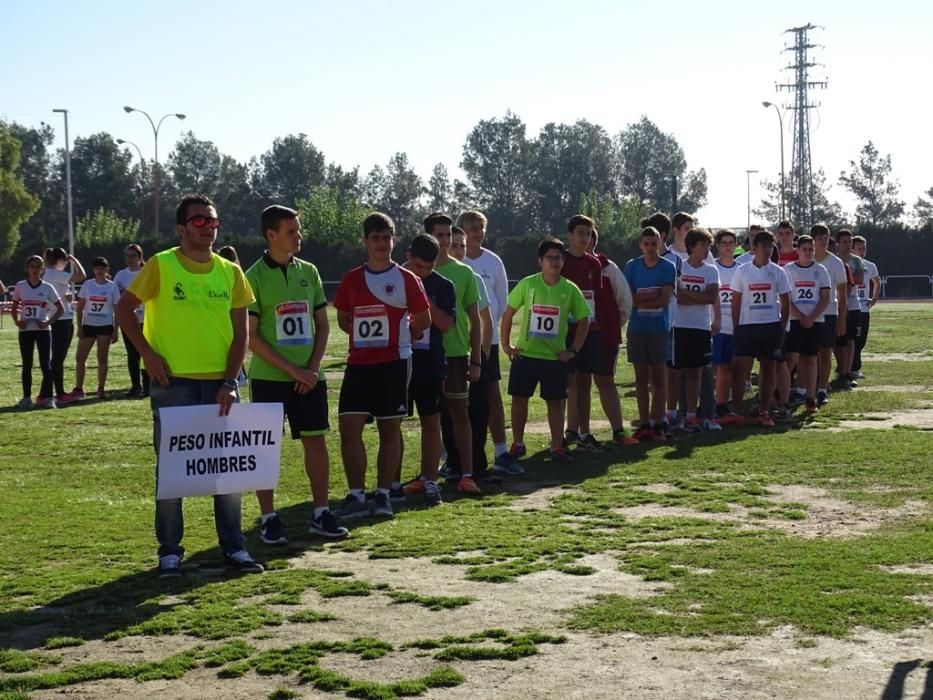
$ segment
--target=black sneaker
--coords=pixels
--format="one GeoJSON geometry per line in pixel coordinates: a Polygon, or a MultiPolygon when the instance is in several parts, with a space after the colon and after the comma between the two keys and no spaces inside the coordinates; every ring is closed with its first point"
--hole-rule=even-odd
{"type": "Polygon", "coordinates": [[[141,395],[142,391],[140,387],[132,387],[127,393],[127,398],[137,398],[141,395]]]}
{"type": "Polygon", "coordinates": [[[401,486],[390,488],[389,497],[392,502],[403,502],[407,499],[401,486]]]}
{"type": "Polygon", "coordinates": [[[373,495],[373,515],[379,517],[386,517],[390,518],[394,515],[389,495],[379,491],[376,491],[373,495]]]}
{"type": "Polygon", "coordinates": [[[326,508],[318,518],[312,518],[309,524],[309,533],[319,535],[324,537],[337,538],[348,536],[349,532],[346,528],[339,525],[336,518],[330,510],[326,508]]]}
{"type": "Polygon", "coordinates": [[[578,449],[585,451],[596,452],[603,451],[604,447],[602,443],[597,440],[592,434],[588,434],[585,438],[580,438],[578,445],[578,449]]]}
{"type": "Polygon", "coordinates": [[[579,444],[581,441],[579,433],[576,431],[570,430],[566,430],[564,436],[564,442],[561,446],[565,449],[569,448],[570,446],[579,444]]]}
{"type": "Polygon", "coordinates": [[[177,578],[181,576],[181,564],[182,556],[171,554],[160,557],[157,572],[158,578],[177,578]]]}
{"type": "Polygon", "coordinates": [[[816,400],[818,406],[821,407],[829,402],[828,396],[826,390],[818,390],[816,400]]]}
{"type": "Polygon", "coordinates": [[[284,526],[277,515],[273,515],[272,517],[268,518],[264,524],[261,524],[260,530],[261,540],[264,544],[276,546],[277,545],[287,545],[288,541],[284,526]]]}
{"type": "Polygon", "coordinates": [[[443,503],[439,487],[435,484],[426,484],[424,492],[424,504],[429,507],[434,507],[442,505],[443,503]]]}
{"type": "Polygon", "coordinates": [[[229,554],[225,553],[224,558],[227,568],[238,573],[263,573],[264,567],[253,559],[249,553],[245,550],[240,550],[229,554]]]}

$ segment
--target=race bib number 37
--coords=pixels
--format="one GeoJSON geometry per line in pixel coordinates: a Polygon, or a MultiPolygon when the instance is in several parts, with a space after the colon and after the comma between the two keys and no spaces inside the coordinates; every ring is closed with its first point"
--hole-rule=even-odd
{"type": "Polygon", "coordinates": [[[560,308],[557,306],[535,304],[532,308],[530,323],[529,336],[544,339],[557,339],[558,331],[560,316],[560,308]]]}
{"type": "Polygon", "coordinates": [[[313,333],[308,305],[306,301],[291,301],[278,304],[275,311],[276,315],[276,341],[278,345],[311,345],[313,338],[313,333]]]}
{"type": "Polygon", "coordinates": [[[389,343],[389,326],[387,311],[383,305],[374,305],[353,308],[353,346],[359,348],[387,347],[389,343]]]}

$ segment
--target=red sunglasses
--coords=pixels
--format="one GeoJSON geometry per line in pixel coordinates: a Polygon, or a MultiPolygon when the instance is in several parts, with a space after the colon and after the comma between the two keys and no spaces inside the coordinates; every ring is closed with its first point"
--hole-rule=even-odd
{"type": "Polygon", "coordinates": [[[210,226],[215,228],[219,228],[221,224],[221,220],[218,218],[201,215],[196,215],[188,218],[185,222],[186,224],[190,223],[197,228],[204,228],[210,226]]]}

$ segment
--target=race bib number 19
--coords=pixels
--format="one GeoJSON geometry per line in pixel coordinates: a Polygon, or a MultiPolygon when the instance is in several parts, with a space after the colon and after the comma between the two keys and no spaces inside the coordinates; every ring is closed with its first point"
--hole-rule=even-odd
{"type": "Polygon", "coordinates": [[[276,315],[276,341],[278,345],[311,345],[313,338],[313,333],[308,305],[306,301],[291,301],[278,304],[275,311],[276,315]]]}
{"type": "Polygon", "coordinates": [[[556,306],[536,304],[532,308],[529,333],[531,337],[546,339],[557,339],[560,317],[560,308],[556,306]]]}
{"type": "Polygon", "coordinates": [[[389,343],[389,325],[387,312],[383,305],[371,305],[373,306],[355,307],[353,311],[353,347],[362,348],[387,347],[389,343]]]}

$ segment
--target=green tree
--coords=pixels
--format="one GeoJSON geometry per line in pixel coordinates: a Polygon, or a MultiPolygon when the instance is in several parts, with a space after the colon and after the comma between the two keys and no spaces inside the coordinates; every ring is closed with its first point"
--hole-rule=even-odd
{"type": "Polygon", "coordinates": [[[361,224],[368,212],[367,207],[358,200],[342,194],[334,187],[319,187],[312,190],[308,196],[298,201],[297,205],[301,219],[303,236],[313,245],[318,244],[328,246],[343,244],[351,246],[357,246],[362,233],[361,224]]]}
{"type": "MultiPolygon", "coordinates": [[[[44,122],[35,128],[23,126],[15,122],[5,124],[9,131],[21,144],[21,156],[17,174],[22,178],[25,189],[40,200],[39,211],[20,227],[21,243],[33,250],[43,248],[49,243],[58,243],[64,241],[67,228],[63,180],[53,178],[53,155],[50,148],[54,140],[54,129],[44,122]]],[[[0,121],[0,129],[5,123],[0,121]]]]}
{"type": "Polygon", "coordinates": [[[615,141],[617,161],[617,171],[621,193],[626,196],[633,195],[650,208],[664,211],[683,210],[694,212],[706,203],[707,189],[705,168],[688,172],[686,158],[683,150],[673,135],[662,132],[646,115],[638,122],[631,125],[617,135],[615,141]]]}
{"type": "Polygon", "coordinates": [[[634,196],[618,198],[610,194],[601,194],[596,191],[580,195],[578,211],[594,219],[601,241],[620,243],[626,243],[637,239],[641,230],[640,221],[649,212],[640,199],[634,196]]]}
{"type": "Polygon", "coordinates": [[[21,142],[11,134],[9,128],[0,123],[0,262],[5,262],[13,255],[20,237],[20,228],[39,208],[40,202],[38,198],[28,192],[23,179],[19,173],[21,154],[21,142]]]}
{"type": "Polygon", "coordinates": [[[85,249],[116,244],[126,244],[139,241],[140,223],[139,219],[125,219],[113,212],[99,207],[96,211],[87,213],[78,219],[75,231],[76,245],[85,249]]]}
{"type": "Polygon", "coordinates": [[[857,201],[855,213],[857,218],[876,226],[886,226],[894,223],[904,214],[904,202],[898,198],[900,187],[899,183],[891,177],[892,168],[890,155],[882,157],[873,142],[869,141],[861,150],[858,161],[850,161],[849,172],[840,172],[839,183],[851,191],[857,201]]]}
{"type": "Polygon", "coordinates": [[[275,204],[294,206],[314,188],[325,184],[326,171],[324,154],[314,146],[306,134],[301,133],[274,139],[271,149],[251,162],[251,183],[254,190],[261,199],[264,205],[275,204]]]}
{"type": "Polygon", "coordinates": [[[391,216],[400,235],[414,234],[420,227],[419,219],[423,211],[421,200],[423,185],[422,180],[411,167],[406,154],[399,152],[391,157],[385,168],[376,165],[367,177],[364,189],[367,203],[374,208],[391,216]]]}
{"type": "MultiPolygon", "coordinates": [[[[831,186],[827,185],[825,171],[821,168],[814,172],[812,177],[813,211],[814,222],[826,223],[832,228],[842,227],[846,222],[846,217],[840,204],[836,201],[830,199],[831,186]]],[[[766,225],[775,226],[781,220],[780,203],[780,175],[773,180],[762,180],[760,184],[765,193],[758,207],[753,210],[754,214],[760,218],[762,223],[766,225]]],[[[785,178],[785,218],[790,216],[790,202],[793,195],[791,189],[792,177],[788,174],[785,178]]],[[[791,222],[798,226],[802,222],[791,222]]]]}
{"type": "Polygon", "coordinates": [[[427,199],[427,209],[431,211],[443,211],[452,216],[456,215],[453,200],[453,190],[447,170],[443,163],[437,163],[434,167],[425,192],[427,199]]]}
{"type": "Polygon", "coordinates": [[[933,226],[933,186],[918,198],[914,206],[913,212],[913,216],[918,227],[933,226]]]}
{"type": "Polygon", "coordinates": [[[469,133],[463,146],[461,165],[467,176],[473,202],[489,216],[489,233],[503,235],[520,235],[532,230],[530,184],[531,161],[530,144],[526,137],[526,126],[517,115],[508,110],[503,118],[497,119],[481,120],[469,133]]]}
{"type": "MultiPolygon", "coordinates": [[[[134,182],[130,154],[121,148],[107,132],[102,132],[86,137],[75,138],[71,156],[72,189],[74,212],[76,219],[101,208],[114,212],[117,216],[126,218],[136,215],[138,209],[133,197],[134,182]]],[[[64,179],[64,163],[63,152],[59,152],[58,164],[60,176],[64,179]]]]}

